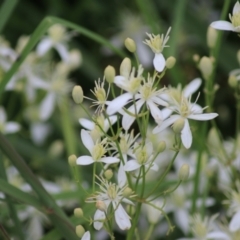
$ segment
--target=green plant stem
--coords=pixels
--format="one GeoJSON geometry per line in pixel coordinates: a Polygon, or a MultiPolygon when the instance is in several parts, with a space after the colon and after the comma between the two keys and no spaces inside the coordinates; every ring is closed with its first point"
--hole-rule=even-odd
{"type": "Polygon", "coordinates": [[[1,231],[3,238],[4,236],[4,240],[11,240],[11,239],[8,235],[6,231],[3,227],[1,223],[0,224],[0,233],[1,231]]]}
{"type": "Polygon", "coordinates": [[[145,240],[149,240],[151,237],[152,233],[154,229],[155,224],[154,226],[154,224],[150,224],[149,228],[148,229],[147,233],[145,237],[145,240]]]}
{"type": "Polygon", "coordinates": [[[120,56],[125,58],[125,56],[124,52],[116,48],[112,45],[107,40],[100,36],[78,25],[60,18],[52,17],[50,16],[43,19],[35,30],[32,34],[27,44],[23,50],[21,54],[14,63],[10,69],[4,76],[0,84],[0,93],[2,93],[6,85],[11,78],[16,72],[20,66],[26,58],[30,52],[35,46],[40,39],[51,26],[55,24],[61,24],[66,27],[72,29],[81,34],[99,43],[108,47],[114,52],[120,56]]]}
{"type": "Polygon", "coordinates": [[[78,239],[75,233],[75,228],[74,228],[65,214],[43,187],[39,181],[34,174],[26,164],[24,161],[7,140],[1,133],[0,136],[0,147],[3,151],[8,157],[16,168],[18,169],[22,176],[31,186],[38,196],[40,200],[44,205],[45,211],[52,222],[58,229],[66,239],[74,239],[72,240],[78,239]]]}
{"type": "MultiPolygon", "coordinates": [[[[21,224],[18,218],[16,210],[11,198],[7,193],[5,197],[9,210],[10,214],[14,223],[16,234],[18,235],[19,239],[24,240],[24,235],[23,233],[21,224]]],[[[4,165],[2,154],[0,152],[0,178],[1,178],[7,182],[8,181],[7,176],[4,165]]]]}
{"type": "Polygon", "coordinates": [[[12,13],[18,2],[18,0],[5,0],[0,9],[0,33],[2,32],[9,18],[10,18],[12,13]]]}

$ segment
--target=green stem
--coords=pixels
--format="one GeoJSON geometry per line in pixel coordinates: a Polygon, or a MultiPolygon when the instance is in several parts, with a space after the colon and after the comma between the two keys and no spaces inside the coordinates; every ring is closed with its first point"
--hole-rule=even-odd
{"type": "Polygon", "coordinates": [[[12,13],[18,2],[18,0],[5,0],[1,7],[0,12],[0,33],[2,32],[6,24],[12,13]]]}
{"type": "Polygon", "coordinates": [[[0,231],[2,234],[4,238],[4,240],[11,240],[11,239],[8,235],[6,231],[0,222],[0,231]]]}
{"type": "Polygon", "coordinates": [[[154,224],[150,224],[149,228],[145,237],[145,240],[149,240],[151,237],[152,233],[154,229],[155,224],[154,226],[154,224]]]}

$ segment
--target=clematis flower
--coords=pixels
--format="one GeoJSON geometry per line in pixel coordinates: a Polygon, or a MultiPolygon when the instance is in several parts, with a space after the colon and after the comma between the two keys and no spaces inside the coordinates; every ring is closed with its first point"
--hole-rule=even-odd
{"type": "MultiPolygon", "coordinates": [[[[127,186],[121,187],[104,179],[99,178],[101,184],[98,184],[100,188],[101,191],[96,193],[93,197],[89,197],[86,201],[87,202],[94,202],[98,205],[104,206],[102,209],[101,207],[95,212],[94,217],[94,221],[93,225],[96,230],[100,230],[103,226],[104,222],[103,221],[105,220],[108,213],[108,209],[111,204],[114,212],[115,220],[120,229],[125,230],[129,229],[131,226],[130,218],[124,209],[121,203],[124,202],[131,205],[134,205],[133,202],[124,197],[123,196],[124,190],[125,190],[127,186]]],[[[133,195],[130,195],[129,198],[133,197],[133,195]]]]}
{"type": "Polygon", "coordinates": [[[116,157],[110,157],[112,156],[106,157],[105,154],[107,152],[106,143],[106,139],[103,139],[100,143],[98,140],[95,144],[90,134],[86,130],[82,129],[81,132],[81,138],[84,145],[88,150],[90,152],[91,156],[82,156],[77,159],[77,164],[80,165],[88,165],[97,162],[102,162],[108,164],[110,164],[115,163],[121,161],[116,157]]]}
{"type": "Polygon", "coordinates": [[[217,21],[213,22],[212,22],[210,26],[216,29],[230,31],[232,31],[240,33],[240,3],[237,1],[234,6],[232,13],[232,14],[233,15],[229,14],[229,18],[231,22],[226,21],[222,20],[217,21]]]}
{"type": "Polygon", "coordinates": [[[155,54],[155,56],[153,62],[154,67],[156,71],[161,72],[162,72],[165,67],[166,63],[166,61],[162,53],[162,52],[165,47],[169,47],[166,44],[169,39],[169,34],[171,30],[171,26],[164,37],[164,35],[163,33],[160,37],[160,34],[156,35],[147,33],[147,36],[151,39],[147,40],[144,40],[146,41],[142,43],[144,43],[150,47],[155,54]]]}

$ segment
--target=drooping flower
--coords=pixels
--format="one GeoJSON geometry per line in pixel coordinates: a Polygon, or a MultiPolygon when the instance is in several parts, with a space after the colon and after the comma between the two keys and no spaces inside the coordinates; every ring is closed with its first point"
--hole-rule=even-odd
{"type": "Polygon", "coordinates": [[[163,33],[160,37],[160,34],[156,35],[152,34],[147,34],[150,39],[148,40],[144,40],[146,41],[142,43],[144,43],[150,47],[155,54],[155,56],[153,62],[155,70],[159,72],[162,72],[165,67],[166,61],[162,53],[163,49],[168,46],[166,45],[168,40],[169,40],[169,34],[171,30],[171,26],[164,37],[164,35],[163,33]]]}
{"type": "MultiPolygon", "coordinates": [[[[111,204],[114,212],[115,220],[120,229],[125,230],[129,229],[131,226],[130,218],[124,209],[121,203],[124,202],[133,205],[133,202],[124,197],[123,194],[127,186],[121,187],[118,185],[114,183],[109,182],[105,179],[98,178],[102,184],[98,184],[100,188],[101,191],[97,192],[93,197],[89,197],[86,201],[87,202],[96,202],[98,206],[100,206],[95,213],[94,217],[94,221],[93,225],[96,230],[100,230],[103,226],[104,224],[104,220],[107,218],[108,214],[108,209],[111,204]]],[[[129,198],[133,197],[133,195],[132,194],[129,198]]]]}
{"type": "Polygon", "coordinates": [[[232,14],[233,15],[229,14],[229,18],[231,22],[226,21],[222,20],[216,21],[211,23],[211,27],[215,28],[216,29],[229,31],[240,32],[240,3],[237,1],[234,6],[232,13],[232,14]]]}
{"type": "Polygon", "coordinates": [[[100,142],[101,141],[97,141],[95,144],[90,134],[90,133],[83,129],[81,131],[81,138],[84,145],[88,150],[90,152],[91,156],[80,156],[77,160],[77,164],[80,165],[88,165],[97,162],[102,162],[108,164],[116,163],[120,161],[119,160],[117,157],[110,157],[112,156],[106,157],[105,155],[107,151],[106,142],[108,140],[104,139],[100,142]]]}

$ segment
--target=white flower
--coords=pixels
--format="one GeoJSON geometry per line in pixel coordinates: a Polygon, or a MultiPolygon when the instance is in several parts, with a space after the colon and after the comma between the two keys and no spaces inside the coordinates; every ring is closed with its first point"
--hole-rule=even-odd
{"type": "MultiPolygon", "coordinates": [[[[114,183],[108,182],[107,180],[99,178],[101,184],[98,184],[100,188],[101,192],[96,192],[98,193],[94,196],[87,199],[86,202],[101,202],[106,208],[105,210],[101,209],[103,210],[98,209],[95,213],[94,218],[94,229],[99,230],[103,227],[104,221],[108,215],[107,211],[110,204],[112,204],[113,209],[115,218],[115,220],[120,229],[125,230],[130,229],[131,225],[130,218],[124,209],[121,203],[122,202],[133,205],[132,201],[129,200],[123,197],[123,193],[125,189],[128,186],[122,187],[122,188],[114,183]]],[[[132,197],[131,195],[130,198],[132,197]]]]}
{"type": "Polygon", "coordinates": [[[7,116],[5,111],[3,107],[0,107],[0,130],[3,134],[7,134],[14,133],[19,131],[21,127],[18,123],[10,121],[11,122],[7,122],[7,116]]]}
{"type": "Polygon", "coordinates": [[[105,139],[101,142],[97,141],[95,144],[90,134],[86,130],[82,129],[81,132],[81,138],[84,145],[88,150],[90,152],[91,156],[82,156],[77,159],[77,164],[82,165],[88,165],[97,162],[102,162],[108,164],[119,162],[119,159],[116,157],[106,157],[105,154],[107,151],[105,144],[106,146],[106,139],[105,139]]]}
{"type": "Polygon", "coordinates": [[[162,52],[165,47],[169,47],[166,44],[169,39],[169,34],[171,30],[171,26],[164,37],[164,35],[163,33],[160,37],[159,33],[158,35],[150,34],[147,33],[147,34],[150,39],[151,40],[144,40],[146,41],[142,43],[144,43],[150,47],[155,54],[155,56],[153,62],[155,70],[159,72],[162,72],[165,67],[166,61],[162,53],[162,52]]]}
{"type": "Polygon", "coordinates": [[[133,171],[138,169],[143,166],[147,167],[146,168],[145,170],[147,171],[150,169],[156,171],[158,171],[158,165],[157,165],[152,161],[154,161],[153,156],[154,158],[153,152],[153,148],[152,143],[148,142],[143,146],[139,145],[135,147],[134,152],[134,158],[129,160],[125,165],[124,168],[125,171],[133,171]]]}
{"type": "Polygon", "coordinates": [[[212,119],[218,116],[218,114],[216,113],[203,113],[202,114],[203,110],[200,106],[195,103],[193,105],[190,101],[190,98],[187,99],[184,95],[180,95],[180,98],[171,92],[169,92],[170,102],[171,106],[169,106],[169,108],[177,113],[171,116],[167,119],[160,125],[159,125],[153,129],[153,133],[157,133],[160,132],[177,121],[183,121],[184,123],[183,128],[181,131],[181,139],[183,144],[185,148],[189,149],[192,143],[192,135],[189,124],[188,119],[203,121],[212,119]]]}
{"type": "Polygon", "coordinates": [[[134,67],[129,75],[130,76],[123,76],[119,75],[114,78],[114,83],[119,87],[127,92],[119,96],[110,102],[108,103],[107,112],[108,115],[111,115],[117,112],[123,108],[126,104],[133,100],[133,98],[136,94],[140,87],[141,82],[142,78],[143,69],[141,65],[139,65],[138,70],[137,76],[135,76],[135,69],[134,67]]]}
{"type": "Polygon", "coordinates": [[[237,1],[234,6],[232,14],[233,15],[229,14],[229,16],[231,23],[227,21],[219,20],[221,21],[216,21],[212,23],[211,22],[211,27],[215,28],[215,29],[231,31],[238,32],[239,34],[240,30],[240,3],[237,1]]]}

